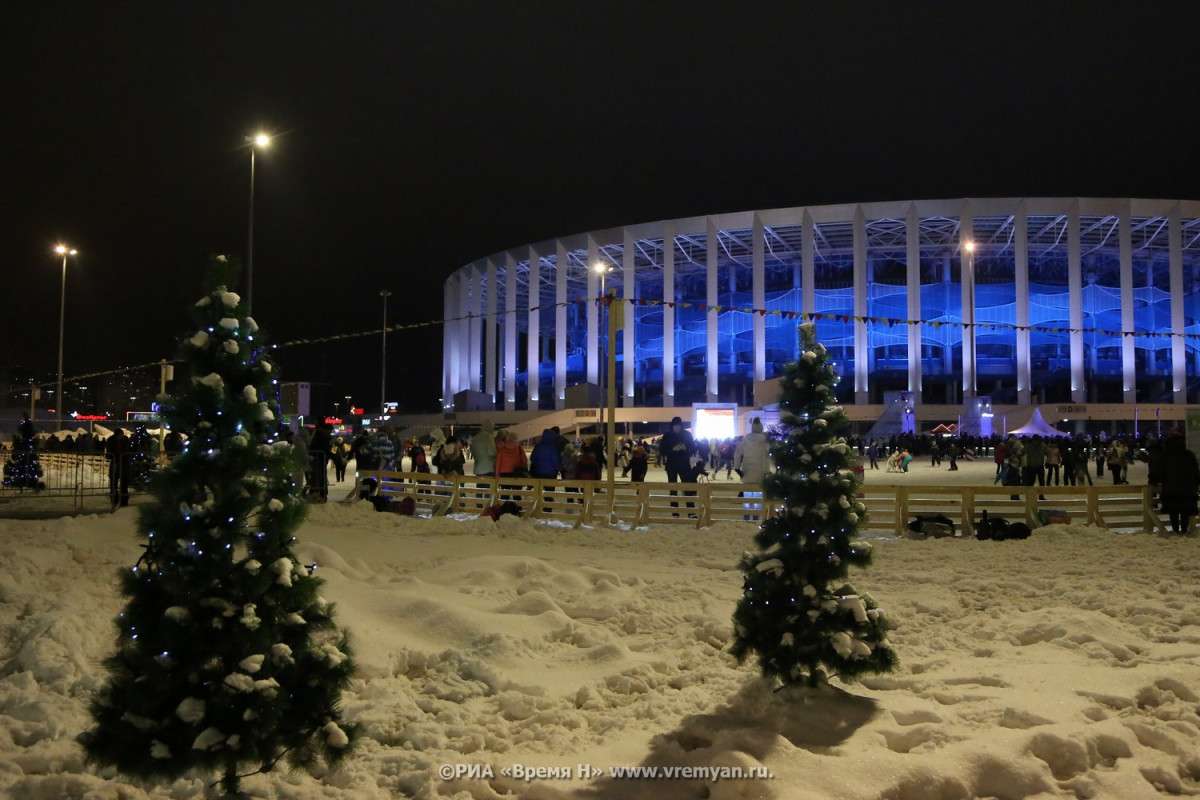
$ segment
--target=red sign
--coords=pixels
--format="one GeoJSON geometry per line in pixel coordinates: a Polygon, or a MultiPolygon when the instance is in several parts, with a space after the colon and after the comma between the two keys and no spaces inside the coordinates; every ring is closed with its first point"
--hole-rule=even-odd
{"type": "Polygon", "coordinates": [[[353,406],[350,410],[350,414],[361,416],[365,413],[363,407],[354,408],[353,406]]]}
{"type": "Polygon", "coordinates": [[[328,416],[324,418],[324,422],[331,425],[339,425],[344,421],[340,418],[328,416]]]}
{"type": "Polygon", "coordinates": [[[106,415],[87,415],[79,414],[72,417],[76,420],[81,421],[105,421],[110,418],[106,415]]]}

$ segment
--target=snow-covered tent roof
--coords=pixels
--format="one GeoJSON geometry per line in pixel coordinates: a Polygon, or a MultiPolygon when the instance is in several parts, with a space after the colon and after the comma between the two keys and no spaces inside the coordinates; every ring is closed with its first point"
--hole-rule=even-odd
{"type": "Polygon", "coordinates": [[[1054,437],[1064,435],[1063,433],[1046,422],[1043,418],[1038,408],[1034,408],[1032,417],[1029,422],[1018,428],[1009,431],[1009,434],[1019,436],[1027,436],[1040,435],[1044,437],[1054,437]]]}

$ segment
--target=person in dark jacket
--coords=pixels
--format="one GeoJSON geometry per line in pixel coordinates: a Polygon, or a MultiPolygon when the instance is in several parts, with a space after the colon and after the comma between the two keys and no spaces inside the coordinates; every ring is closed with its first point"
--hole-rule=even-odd
{"type": "Polygon", "coordinates": [[[677,416],[672,419],[670,430],[661,437],[659,445],[661,457],[667,474],[667,482],[675,482],[686,481],[691,472],[691,457],[696,449],[694,440],[690,432],[684,430],[682,419],[677,416]]]}
{"type": "Polygon", "coordinates": [[[648,457],[647,450],[640,444],[633,448],[630,458],[629,464],[630,480],[636,483],[644,482],[648,469],[648,457]]]}
{"type": "Polygon", "coordinates": [[[315,500],[323,502],[327,499],[328,491],[328,464],[330,452],[332,448],[332,426],[328,423],[323,421],[317,424],[309,444],[310,473],[312,477],[310,485],[310,493],[315,500]]]}
{"type": "Polygon", "coordinates": [[[1197,502],[1200,489],[1200,466],[1194,453],[1187,449],[1183,437],[1176,435],[1169,438],[1162,444],[1160,496],[1162,511],[1168,514],[1174,533],[1188,533],[1191,516],[1197,515],[1197,502]]]}
{"type": "Polygon", "coordinates": [[[579,480],[601,480],[602,476],[602,467],[595,454],[593,449],[584,448],[579,454],[575,469],[575,478],[579,480]]]}
{"type": "Polygon", "coordinates": [[[109,481],[110,499],[113,507],[127,507],[129,500],[130,460],[131,449],[129,437],[125,434],[123,429],[117,428],[115,432],[106,440],[105,447],[106,458],[109,462],[109,481]]]}
{"type": "Polygon", "coordinates": [[[556,479],[562,469],[562,460],[558,445],[558,436],[553,429],[547,428],[543,433],[538,442],[533,448],[529,456],[529,469],[532,477],[547,479],[556,479]]]}

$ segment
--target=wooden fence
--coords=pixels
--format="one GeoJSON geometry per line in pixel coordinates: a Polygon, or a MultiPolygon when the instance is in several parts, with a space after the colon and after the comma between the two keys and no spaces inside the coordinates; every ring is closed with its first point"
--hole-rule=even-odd
{"type": "Polygon", "coordinates": [[[758,485],[735,483],[642,483],[618,482],[610,485],[604,481],[433,475],[425,473],[364,471],[358,473],[360,482],[374,478],[381,494],[393,500],[412,497],[418,514],[430,516],[449,514],[479,514],[487,507],[508,501],[516,502],[525,517],[555,521],[572,526],[588,524],[621,524],[633,527],[664,523],[704,527],[720,521],[733,520],[760,523],[768,513],[758,485]]]}
{"type": "MultiPolygon", "coordinates": [[[[360,471],[359,479],[373,478],[378,481],[380,493],[394,500],[411,497],[421,515],[478,514],[491,505],[511,500],[520,506],[525,517],[556,521],[572,526],[610,523],[636,527],[651,524],[679,524],[702,528],[720,521],[742,521],[757,524],[780,507],[763,499],[759,485],[735,483],[614,483],[611,492],[606,481],[432,475],[428,473],[360,471]]],[[[989,516],[1040,527],[1048,517],[1125,532],[1166,532],[1162,517],[1152,506],[1153,495],[1150,486],[1093,486],[1072,487],[936,486],[863,486],[858,495],[868,508],[868,518],[860,530],[871,535],[904,536],[909,522],[918,516],[942,515],[952,520],[958,535],[973,536],[974,524],[986,509],[989,516]]]]}

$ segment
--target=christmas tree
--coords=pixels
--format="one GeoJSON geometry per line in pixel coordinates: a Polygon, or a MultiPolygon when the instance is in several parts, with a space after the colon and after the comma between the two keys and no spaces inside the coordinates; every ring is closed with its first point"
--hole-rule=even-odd
{"type": "Polygon", "coordinates": [[[44,472],[37,455],[35,430],[32,422],[26,414],[14,438],[10,457],[3,467],[3,485],[10,488],[25,489],[45,489],[45,484],[41,479],[44,472]]]}
{"type": "Polygon", "coordinates": [[[154,443],[152,438],[144,425],[137,425],[130,440],[128,467],[130,474],[129,482],[132,487],[139,490],[147,489],[156,466],[152,451],[154,443]]]}
{"type": "Polygon", "coordinates": [[[225,793],[236,795],[242,776],[272,769],[281,759],[296,767],[313,768],[319,760],[335,768],[349,750],[357,731],[340,721],[339,700],[354,671],[346,636],[335,627],[332,606],[318,593],[322,582],[295,557],[293,533],[307,509],[299,495],[292,446],[276,441],[278,394],[276,375],[251,318],[237,315],[241,299],[218,285],[195,305],[198,330],[181,343],[180,355],[191,371],[175,396],[159,398],[166,423],[189,437],[185,451],[156,473],[152,481],[153,500],[139,508],[138,530],[145,553],[121,578],[126,605],[117,618],[117,651],[105,661],[109,678],[90,708],[96,726],[80,737],[90,761],[142,778],[171,779],[195,773],[218,773],[225,793]]]}
{"type": "Polygon", "coordinates": [[[765,521],[756,535],[759,552],[745,554],[740,564],[745,588],[734,614],[735,633],[731,651],[741,663],[754,651],[763,675],[787,685],[819,685],[827,681],[826,667],[845,681],[865,672],[890,672],[898,661],[886,641],[887,620],[874,601],[845,581],[850,567],[866,567],[870,562],[870,544],[854,540],[867,509],[856,497],[860,484],[853,471],[851,450],[839,433],[849,424],[841,408],[831,404],[837,379],[827,351],[816,340],[814,324],[800,325],[801,359],[786,366],[780,399],[781,429],[773,435],[770,450],[777,470],[764,479],[764,497],[782,501],[785,511],[765,521]]]}

